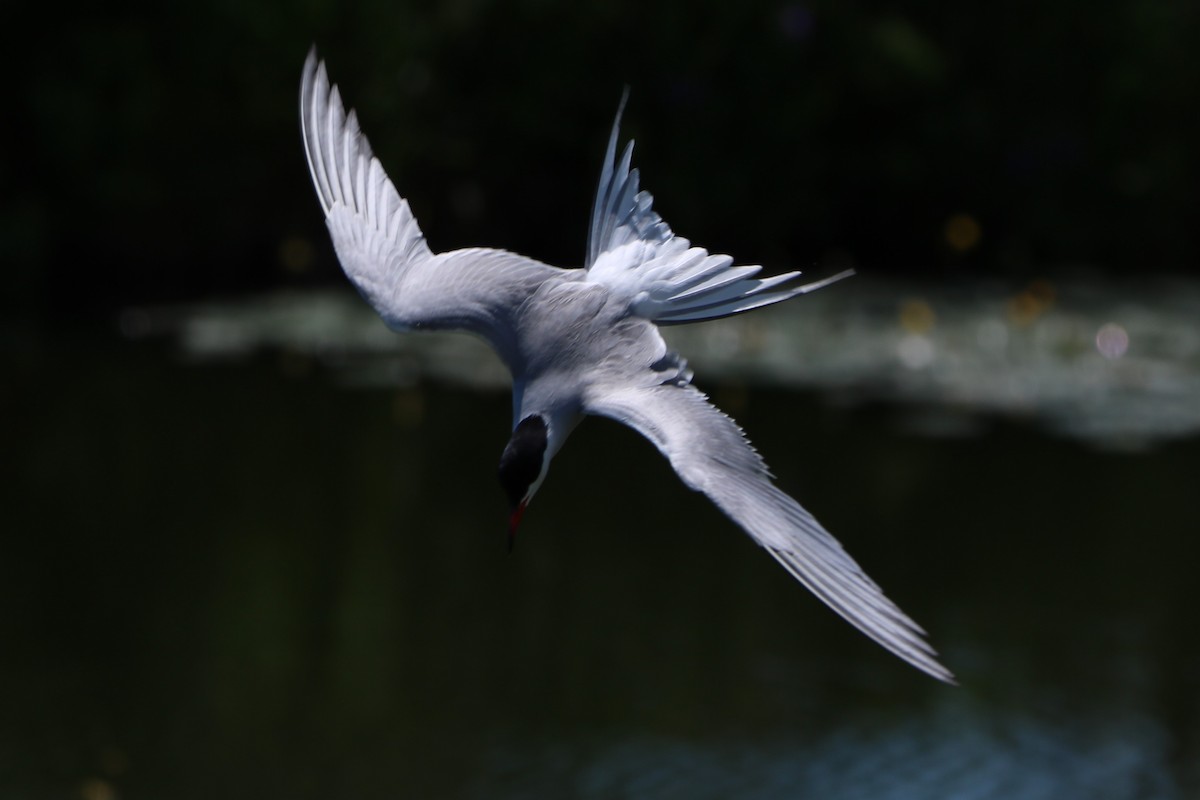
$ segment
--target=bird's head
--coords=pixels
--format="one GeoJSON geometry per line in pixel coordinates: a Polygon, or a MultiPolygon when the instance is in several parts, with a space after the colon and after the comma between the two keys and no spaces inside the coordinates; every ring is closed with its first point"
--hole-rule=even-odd
{"type": "Polygon", "coordinates": [[[509,499],[510,511],[508,542],[511,551],[515,535],[526,507],[544,479],[548,465],[548,428],[546,420],[541,415],[535,414],[526,417],[519,422],[501,456],[498,473],[500,482],[509,499]]]}

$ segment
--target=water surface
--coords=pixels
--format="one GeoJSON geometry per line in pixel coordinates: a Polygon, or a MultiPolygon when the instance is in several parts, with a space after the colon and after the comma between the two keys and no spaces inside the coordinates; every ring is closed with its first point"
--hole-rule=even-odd
{"type": "MultiPolygon", "coordinates": [[[[205,356],[194,340],[148,336],[164,318],[146,309],[124,319],[125,334],[62,338],[15,347],[4,401],[6,532],[0,539],[0,794],[11,797],[680,798],[1188,798],[1200,789],[1200,636],[1196,632],[1200,441],[1183,426],[1150,419],[1099,437],[1053,423],[1037,401],[1010,411],[956,394],[899,390],[979,366],[940,363],[957,330],[974,331],[972,347],[998,345],[938,299],[903,291],[869,318],[883,345],[828,328],[824,346],[797,335],[795,363],[737,333],[682,332],[703,387],[744,425],[780,480],[837,535],[892,597],[925,627],[962,685],[946,688],[904,665],[830,613],[700,497],[685,490],[649,444],[606,420],[588,420],[571,438],[528,514],[513,556],[504,554],[505,503],[493,474],[511,416],[496,364],[464,338],[395,341],[356,317],[313,345],[297,334],[205,356]],[[894,367],[854,374],[816,354],[847,351],[894,367]],[[934,361],[905,362],[906,336],[929,339],[934,361]]],[[[1100,353],[1094,336],[1110,321],[1129,331],[1129,357],[1145,359],[1143,324],[1171,331],[1170,314],[1116,318],[1104,303],[1079,326],[1082,346],[1052,348],[1075,375],[1132,364],[1100,353]]],[[[1191,345],[1156,358],[1166,395],[1126,377],[1120,405],[1086,402],[1126,421],[1175,404],[1186,418],[1191,345]]],[[[1021,342],[1041,335],[997,297],[994,317],[1007,327],[1004,361],[1035,374],[1021,342]]],[[[177,335],[223,318],[227,346],[241,321],[278,331],[238,305],[167,325],[177,335]]],[[[771,317],[750,336],[775,337],[802,317],[771,317]]]]}

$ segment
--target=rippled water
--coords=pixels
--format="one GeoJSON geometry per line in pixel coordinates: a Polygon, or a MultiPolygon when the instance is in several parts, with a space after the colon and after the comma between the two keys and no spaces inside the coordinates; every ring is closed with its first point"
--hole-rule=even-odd
{"type": "Polygon", "coordinates": [[[911,669],[839,621],[700,497],[685,490],[651,446],[615,424],[590,420],[573,435],[528,514],[514,555],[504,554],[505,503],[493,476],[511,414],[496,361],[467,337],[392,337],[348,294],[290,296],[195,310],[130,310],[119,334],[15,346],[4,407],[6,532],[0,539],[0,797],[67,797],[860,798],[1190,798],[1200,793],[1200,666],[1197,475],[1195,294],[1187,286],[1157,295],[1046,285],[936,293],[860,282],[853,297],[821,292],[778,314],[672,332],[714,399],[742,422],[784,486],[813,510],[900,604],[924,625],[963,685],[946,688],[911,669]]]}

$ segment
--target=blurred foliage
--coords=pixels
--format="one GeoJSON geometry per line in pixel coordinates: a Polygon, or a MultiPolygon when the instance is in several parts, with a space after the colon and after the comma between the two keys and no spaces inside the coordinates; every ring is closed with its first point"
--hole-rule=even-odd
{"type": "Polygon", "coordinates": [[[822,271],[850,262],[868,271],[1020,276],[1080,266],[1122,275],[1145,270],[1196,271],[1200,256],[1195,230],[1200,164],[1200,62],[1189,54],[1200,33],[1200,6],[1184,1],[1001,4],[770,2],[551,3],[546,0],[346,3],[217,0],[198,4],[134,3],[69,11],[43,5],[7,50],[16,58],[0,226],[0,257],[8,267],[3,305],[35,318],[111,311],[121,306],[339,279],[305,171],[296,118],[299,72],[307,47],[316,42],[396,183],[411,202],[435,250],[471,244],[504,246],[559,265],[579,264],[602,147],[623,84],[633,89],[624,132],[639,139],[637,162],[663,216],[684,236],[747,262],[822,271]]]}

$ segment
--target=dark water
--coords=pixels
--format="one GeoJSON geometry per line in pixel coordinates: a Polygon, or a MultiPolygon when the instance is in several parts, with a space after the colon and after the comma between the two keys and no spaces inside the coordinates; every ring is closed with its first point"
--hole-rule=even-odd
{"type": "Polygon", "coordinates": [[[275,350],[234,363],[194,365],[162,345],[83,337],[16,351],[3,392],[5,529],[0,545],[0,796],[18,798],[871,798],[1183,798],[1200,796],[1200,511],[1196,487],[1200,442],[1189,437],[1118,453],[1013,420],[985,418],[966,435],[930,438],[910,425],[912,406],[838,403],[830,394],[712,383],[703,386],[743,423],[785,487],[815,512],[900,605],[924,625],[963,685],[947,688],[917,673],[839,621],[701,498],[685,490],[650,445],[612,423],[590,419],[572,436],[528,515],[513,556],[504,554],[505,504],[493,472],[510,423],[508,395],[419,380],[403,388],[346,389],[310,358],[275,350]]]}

